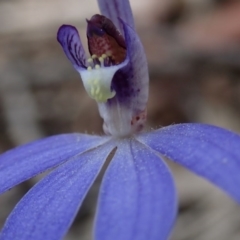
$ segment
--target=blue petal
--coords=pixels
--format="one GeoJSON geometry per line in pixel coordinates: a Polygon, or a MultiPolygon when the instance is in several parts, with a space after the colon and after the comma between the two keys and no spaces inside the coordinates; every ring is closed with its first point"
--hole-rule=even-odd
{"type": "Polygon", "coordinates": [[[79,154],[85,151],[98,146],[102,144],[108,140],[108,138],[104,138],[82,134],[63,134],[61,135],[53,136],[24,145],[16,148],[5,153],[0,156],[0,193],[1,193],[26,180],[46,170],[56,166],[60,164],[69,158],[77,154],[79,154]]]}
{"type": "Polygon", "coordinates": [[[96,222],[95,223],[95,240],[166,240],[169,235],[175,219],[177,206],[176,201],[176,195],[175,188],[171,173],[163,161],[150,150],[140,143],[133,140],[124,140],[119,145],[116,153],[104,177],[100,192],[96,222]]]}
{"type": "Polygon", "coordinates": [[[197,174],[207,179],[222,189],[239,202],[240,202],[240,136],[227,130],[214,126],[202,124],[182,124],[178,125],[175,125],[160,129],[138,137],[139,140],[159,152],[187,168],[197,174]]]}
{"type": "Polygon", "coordinates": [[[61,45],[66,55],[76,70],[86,69],[86,60],[85,51],[81,42],[79,34],[77,30],[74,26],[68,25],[62,25],[59,29],[57,35],[57,39],[58,41],[61,45]]]}
{"type": "Polygon", "coordinates": [[[148,65],[146,57],[143,46],[136,32],[123,21],[121,21],[123,26],[125,39],[127,47],[127,53],[128,65],[120,71],[127,71],[128,79],[128,83],[130,87],[132,102],[131,104],[133,109],[138,109],[145,110],[148,98],[149,86],[149,82],[148,65]]]}
{"type": "Polygon", "coordinates": [[[132,108],[135,109],[143,108],[145,109],[148,98],[148,87],[149,81],[148,70],[148,66],[146,56],[141,42],[136,32],[123,21],[121,21],[123,26],[124,32],[127,48],[127,56],[125,61],[127,62],[127,66],[124,67],[116,73],[113,80],[112,85],[118,95],[122,90],[122,96],[126,99],[130,96],[133,105],[132,108]],[[122,75],[124,75],[125,73],[126,83],[123,84],[124,79],[122,75]],[[120,78],[122,78],[120,82],[120,78]]]}
{"type": "Polygon", "coordinates": [[[130,27],[131,26],[134,30],[134,21],[132,11],[130,5],[129,0],[104,0],[98,0],[98,4],[102,15],[103,15],[109,18],[119,30],[122,30],[122,25],[119,21],[119,18],[124,19],[130,27]]]}
{"type": "Polygon", "coordinates": [[[17,205],[7,220],[0,236],[1,240],[11,239],[12,240],[28,240],[32,239],[37,240],[58,240],[63,238],[70,226],[85,196],[104,163],[105,160],[115,146],[111,143],[102,146],[97,149],[86,152],[79,156],[76,156],[59,167],[42,180],[26,194],[23,198],[17,205]]]}

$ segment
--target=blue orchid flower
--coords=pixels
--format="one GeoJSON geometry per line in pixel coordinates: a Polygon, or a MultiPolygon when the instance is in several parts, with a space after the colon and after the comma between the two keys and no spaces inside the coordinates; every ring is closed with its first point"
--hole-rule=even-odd
{"type": "Polygon", "coordinates": [[[99,5],[102,15],[97,14],[87,21],[87,34],[89,50],[91,57],[87,59],[76,28],[68,25],[63,25],[58,32],[58,39],[71,63],[80,74],[85,88],[90,97],[96,100],[104,125],[105,136],[94,136],[78,133],[57,135],[33,142],[9,151],[0,156],[0,194],[16,185],[44,171],[51,170],[51,172],[33,187],[16,206],[6,221],[0,235],[0,240],[43,240],[58,240],[64,237],[73,221],[87,192],[93,183],[110,153],[114,153],[103,178],[98,200],[94,231],[94,240],[164,240],[169,237],[176,218],[177,208],[177,197],[173,178],[170,171],[163,160],[164,156],[182,165],[196,174],[205,178],[223,190],[240,203],[240,136],[232,132],[218,127],[202,124],[183,124],[175,125],[148,132],[143,131],[146,115],[146,105],[148,97],[148,72],[146,59],[143,48],[134,27],[133,17],[128,0],[98,0],[99,5]]]}

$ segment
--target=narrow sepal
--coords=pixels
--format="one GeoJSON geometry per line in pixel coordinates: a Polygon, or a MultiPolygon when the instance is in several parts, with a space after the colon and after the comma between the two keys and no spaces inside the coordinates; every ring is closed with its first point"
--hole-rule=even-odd
{"type": "Polygon", "coordinates": [[[152,240],[166,240],[168,237],[176,217],[177,205],[175,188],[172,176],[168,168],[160,158],[142,144],[133,140],[125,140],[118,144],[118,149],[107,170],[104,176],[103,182],[101,186],[99,199],[97,209],[97,214],[95,224],[95,239],[98,240],[152,240]]]}
{"type": "Polygon", "coordinates": [[[26,180],[38,174],[56,166],[60,164],[70,158],[85,151],[98,146],[108,141],[108,138],[104,138],[82,134],[61,134],[63,135],[58,135],[39,140],[16,148],[6,152],[0,156],[0,193],[1,193],[26,180]]]}
{"type": "Polygon", "coordinates": [[[138,137],[139,141],[143,142],[150,147],[166,156],[170,159],[182,165],[200,176],[201,176],[213,183],[226,192],[237,201],[240,202],[240,136],[230,131],[218,127],[202,124],[181,124],[177,125],[174,125],[151,132],[138,137]]]}
{"type": "Polygon", "coordinates": [[[114,147],[114,144],[106,144],[97,149],[86,152],[79,156],[75,156],[70,160],[59,167],[47,176],[28,192],[18,204],[8,218],[0,235],[1,240],[11,239],[12,240],[27,240],[31,239],[38,240],[57,240],[62,239],[69,228],[84,198],[107,157],[114,147]]]}
{"type": "Polygon", "coordinates": [[[130,96],[134,99],[132,102],[132,108],[135,109],[141,109],[141,110],[145,109],[148,98],[149,83],[148,66],[146,57],[143,46],[137,33],[127,24],[121,20],[123,26],[125,39],[127,47],[127,53],[128,65],[124,68],[129,70],[128,74],[130,87],[129,92],[130,90],[130,96]]]}

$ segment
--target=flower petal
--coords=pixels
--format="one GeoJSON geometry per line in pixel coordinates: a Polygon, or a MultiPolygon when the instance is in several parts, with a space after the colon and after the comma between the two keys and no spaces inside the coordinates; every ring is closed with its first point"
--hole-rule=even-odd
{"type": "Polygon", "coordinates": [[[148,98],[148,90],[149,80],[148,69],[148,65],[144,49],[140,40],[136,32],[123,21],[121,21],[123,25],[124,32],[127,49],[127,54],[128,66],[122,69],[123,72],[126,71],[128,72],[128,79],[130,87],[129,92],[130,96],[135,100],[132,100],[132,108],[141,109],[141,110],[145,109],[148,98]]]}
{"type": "Polygon", "coordinates": [[[207,179],[222,189],[239,202],[240,202],[240,136],[227,130],[214,126],[202,124],[179,124],[160,129],[143,135],[138,137],[139,140],[159,152],[187,168],[197,174],[207,179]]]}
{"type": "Polygon", "coordinates": [[[130,26],[134,29],[135,28],[133,16],[129,1],[130,0],[110,0],[112,1],[106,0],[98,0],[98,4],[101,12],[102,14],[112,20],[112,21],[116,27],[120,30],[122,30],[122,25],[119,20],[119,18],[124,19],[127,23],[130,26]]]}
{"type": "Polygon", "coordinates": [[[70,226],[85,196],[109,154],[115,146],[111,143],[102,146],[94,150],[89,151],[73,158],[59,167],[47,176],[28,192],[17,205],[7,220],[0,236],[1,240],[11,239],[12,240],[27,240],[31,239],[38,240],[58,240],[63,238],[70,226]]]}
{"type": "Polygon", "coordinates": [[[123,63],[128,63],[115,73],[112,82],[112,87],[116,94],[114,98],[108,100],[107,104],[98,103],[98,105],[100,114],[104,121],[105,132],[115,136],[125,136],[134,132],[143,127],[146,117],[146,106],[148,98],[148,87],[149,79],[147,62],[143,47],[137,34],[133,29],[122,21],[127,47],[127,57],[123,63]]]}
{"type": "Polygon", "coordinates": [[[69,158],[90,149],[98,146],[104,143],[109,140],[109,138],[105,138],[83,134],[63,134],[61,135],[53,136],[24,145],[16,148],[5,153],[0,156],[0,193],[1,193],[26,180],[46,170],[56,166],[60,164],[69,158]]]}
{"type": "Polygon", "coordinates": [[[70,61],[73,65],[75,69],[79,71],[80,70],[84,68],[85,70],[86,66],[86,60],[85,51],[81,42],[79,34],[77,30],[74,26],[68,25],[62,25],[59,29],[57,35],[57,39],[58,41],[61,45],[66,55],[70,61]]]}
{"type": "Polygon", "coordinates": [[[171,173],[163,161],[150,150],[140,143],[133,140],[124,140],[119,145],[116,153],[104,177],[100,192],[96,222],[95,223],[95,240],[131,240],[135,239],[140,240],[166,240],[169,235],[175,219],[177,209],[175,188],[171,173]]]}

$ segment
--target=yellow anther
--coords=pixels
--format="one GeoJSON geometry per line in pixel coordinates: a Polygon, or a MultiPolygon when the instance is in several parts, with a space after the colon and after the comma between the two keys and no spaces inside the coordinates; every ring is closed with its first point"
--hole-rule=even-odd
{"type": "Polygon", "coordinates": [[[96,57],[98,56],[94,54],[90,57],[92,57],[92,59],[98,58],[96,57]]]}
{"type": "Polygon", "coordinates": [[[108,57],[107,56],[106,54],[102,54],[102,56],[100,56],[104,59],[108,57]]]}
{"type": "Polygon", "coordinates": [[[87,61],[88,63],[92,63],[93,61],[93,59],[92,58],[88,58],[87,61]]]}
{"type": "Polygon", "coordinates": [[[100,86],[97,86],[96,91],[97,96],[98,95],[100,91],[100,86]]]}
{"type": "MultiPolygon", "coordinates": [[[[93,64],[92,64],[87,67],[88,71],[81,71],[81,75],[83,82],[84,86],[90,97],[94,99],[98,102],[107,102],[109,98],[110,99],[111,99],[115,96],[116,92],[111,89],[112,80],[115,73],[119,69],[123,66],[127,65],[125,64],[121,64],[107,68],[103,67],[103,63],[97,62],[100,60],[93,60],[93,64]]],[[[100,59],[106,56],[106,52],[104,56],[103,54],[100,59]]]]}
{"type": "Polygon", "coordinates": [[[103,62],[105,60],[101,57],[99,58],[98,58],[100,62],[103,62]]]}
{"type": "Polygon", "coordinates": [[[103,101],[103,96],[101,92],[98,97],[98,99],[100,102],[103,101]]]}
{"type": "Polygon", "coordinates": [[[96,64],[95,67],[95,69],[100,69],[100,65],[96,64]]]}
{"type": "Polygon", "coordinates": [[[99,84],[99,80],[95,79],[93,82],[94,85],[98,85],[99,84]]]}

